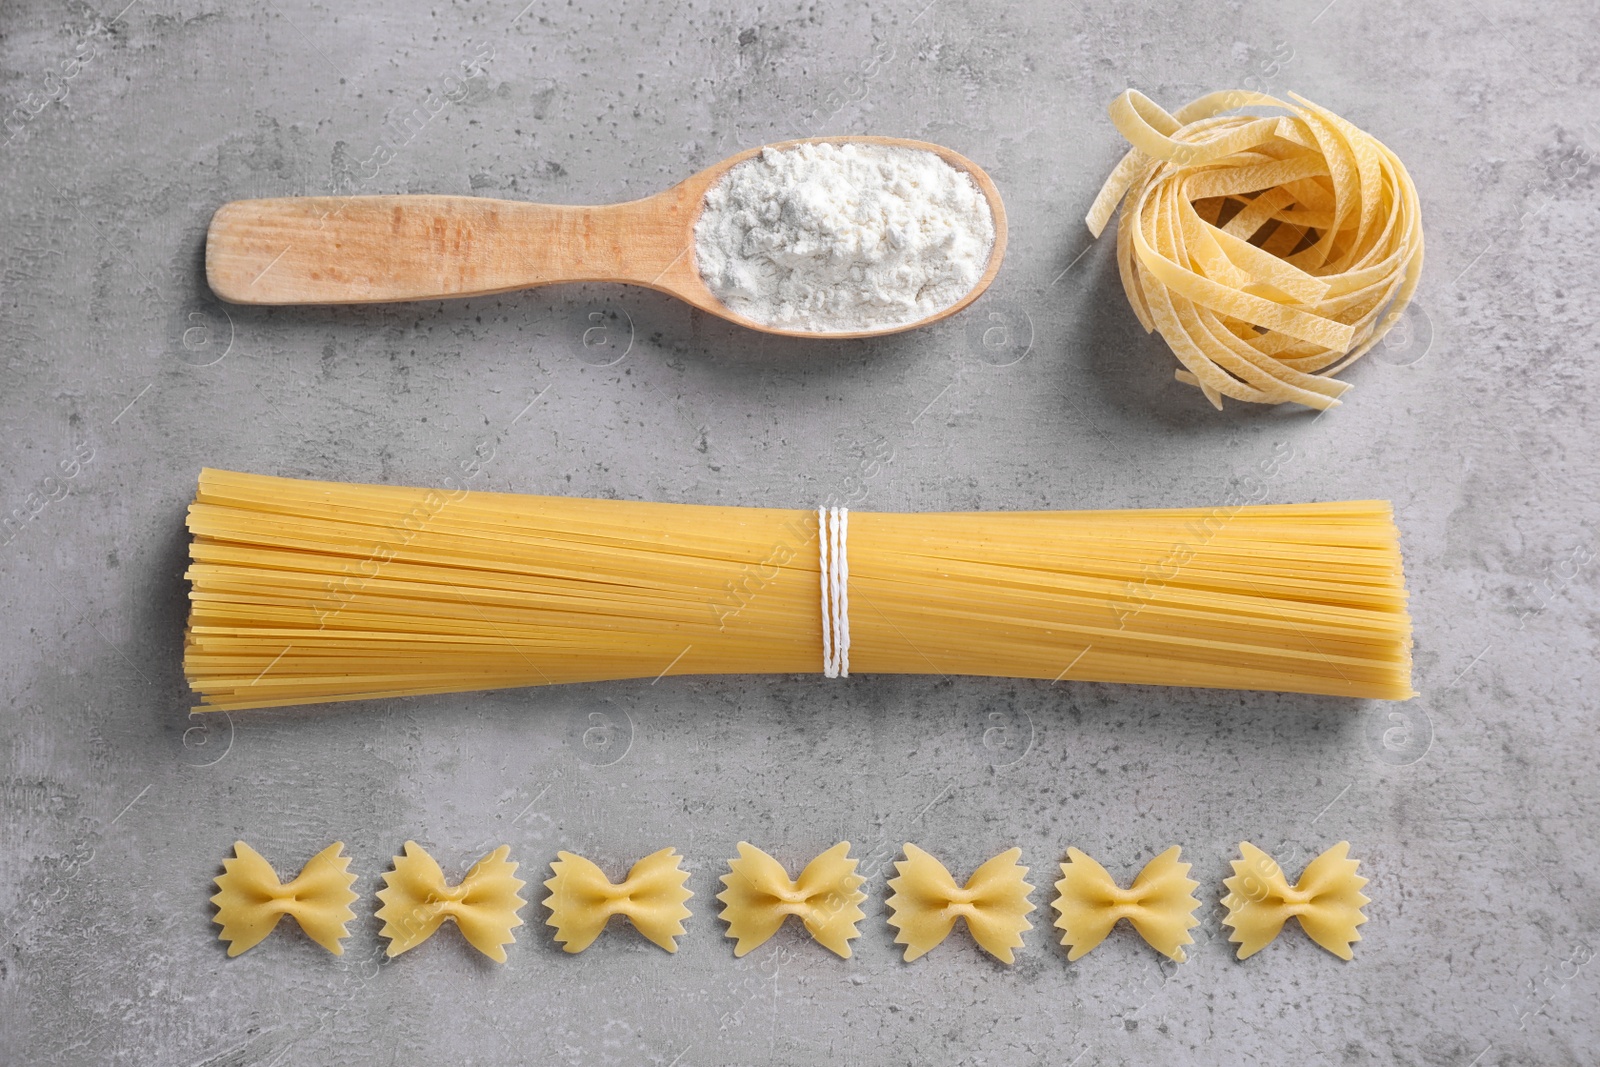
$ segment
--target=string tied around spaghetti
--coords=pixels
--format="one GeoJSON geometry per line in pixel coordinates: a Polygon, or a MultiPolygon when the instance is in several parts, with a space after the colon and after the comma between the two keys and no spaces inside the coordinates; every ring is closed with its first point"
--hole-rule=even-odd
{"type": "Polygon", "coordinates": [[[847,548],[848,507],[819,507],[817,511],[819,524],[819,550],[824,676],[830,678],[849,677],[848,559],[847,548]]]}

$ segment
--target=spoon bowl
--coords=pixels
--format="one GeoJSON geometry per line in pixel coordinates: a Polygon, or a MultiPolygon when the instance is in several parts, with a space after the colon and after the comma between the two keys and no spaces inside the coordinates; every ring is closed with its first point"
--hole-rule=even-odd
{"type": "Polygon", "coordinates": [[[839,136],[786,141],[742,151],[651,197],[617,204],[594,206],[550,205],[475,197],[426,195],[279,198],[229,202],[215,212],[206,237],[207,282],[220,299],[237,304],[264,305],[377,303],[482,296],[553,284],[607,282],[639,285],[667,293],[697,308],[750,329],[781,336],[841,339],[887,335],[937,322],[965,308],[987,288],[999,270],[1007,242],[1006,215],[998,190],[983,169],[950,148],[918,141],[874,136],[839,136]],[[765,150],[820,143],[877,145],[928,151],[970,176],[990,206],[995,236],[984,274],[957,302],[917,321],[869,330],[811,331],[767,326],[728,308],[706,285],[695,262],[695,225],[705,204],[705,193],[733,167],[765,150]]]}

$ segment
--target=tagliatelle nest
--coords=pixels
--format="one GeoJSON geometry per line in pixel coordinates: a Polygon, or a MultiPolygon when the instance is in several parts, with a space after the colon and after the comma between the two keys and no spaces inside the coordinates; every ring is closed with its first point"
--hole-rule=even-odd
{"type": "Polygon", "coordinates": [[[1364,355],[1399,318],[1415,292],[1424,256],[1418,195],[1402,163],[1387,147],[1350,123],[1292,93],[1294,104],[1248,90],[1210,93],[1170,114],[1135,90],[1127,90],[1109,108],[1113,122],[1133,147],[1110,174],[1085,219],[1094,235],[1100,236],[1118,203],[1117,254],[1125,293],[1146,331],[1159,331],[1183,365],[1175,377],[1200,389],[1218,410],[1224,396],[1257,403],[1293,402],[1320,409],[1336,406],[1349,385],[1331,377],[1364,355]],[[1271,107],[1288,113],[1270,117],[1221,114],[1243,107],[1271,107]]]}

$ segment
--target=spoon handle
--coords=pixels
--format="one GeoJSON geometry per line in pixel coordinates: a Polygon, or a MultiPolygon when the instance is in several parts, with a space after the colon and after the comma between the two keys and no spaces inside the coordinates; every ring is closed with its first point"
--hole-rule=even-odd
{"type": "Polygon", "coordinates": [[[643,200],[604,206],[548,205],[473,197],[422,195],[281,198],[230,202],[215,212],[206,239],[207,280],[217,297],[233,303],[261,305],[371,303],[484,295],[555,283],[594,281],[625,282],[673,291],[675,279],[691,267],[692,210],[698,197],[672,190],[643,200]]]}

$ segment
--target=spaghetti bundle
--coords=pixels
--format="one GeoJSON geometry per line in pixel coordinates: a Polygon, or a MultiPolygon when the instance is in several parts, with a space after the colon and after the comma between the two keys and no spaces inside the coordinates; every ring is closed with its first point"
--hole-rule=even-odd
{"type": "MultiPolygon", "coordinates": [[[[816,511],[629,502],[327,483],[205,470],[190,510],[192,606],[184,667],[205,711],[666,675],[818,672],[823,669],[823,581],[816,511]]],[[[1386,502],[1366,502],[1125,511],[909,514],[853,513],[835,551],[848,554],[848,672],[995,676],[1285,691],[1393,699],[1411,697],[1409,621],[1395,525],[1386,502]]]]}
{"type": "Polygon", "coordinates": [[[1170,114],[1135,90],[1127,90],[1110,107],[1114,125],[1133,146],[1109,176],[1087,215],[1087,225],[1098,238],[1121,200],[1116,250],[1125,294],[1146,331],[1159,330],[1183,366],[1175,377],[1199,388],[1219,410],[1224,396],[1257,403],[1293,402],[1320,409],[1336,406],[1349,385],[1331,378],[1368,351],[1402,315],[1417,286],[1424,257],[1418,197],[1405,167],[1387,147],[1338,116],[1294,95],[1299,107],[1256,92],[1233,91],[1208,94],[1170,114]],[[1246,106],[1278,108],[1288,113],[1274,118],[1221,113],[1246,106]]]}

